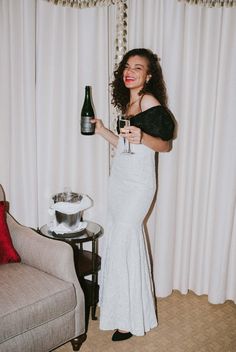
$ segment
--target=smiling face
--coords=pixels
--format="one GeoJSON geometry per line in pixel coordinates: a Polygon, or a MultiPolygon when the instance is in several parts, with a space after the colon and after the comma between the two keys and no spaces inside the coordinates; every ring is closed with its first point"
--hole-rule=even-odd
{"type": "Polygon", "coordinates": [[[131,56],[128,60],[125,66],[123,73],[123,80],[126,87],[130,89],[134,89],[139,91],[144,87],[145,83],[150,77],[148,73],[148,60],[144,57],[136,55],[137,56],[131,56]]]}

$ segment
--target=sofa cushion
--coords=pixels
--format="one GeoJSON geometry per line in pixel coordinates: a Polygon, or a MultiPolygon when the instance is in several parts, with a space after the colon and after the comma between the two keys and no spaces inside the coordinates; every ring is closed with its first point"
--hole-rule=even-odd
{"type": "Polygon", "coordinates": [[[53,320],[75,309],[76,303],[75,289],[72,283],[68,283],[30,266],[20,263],[10,263],[5,265],[0,265],[0,343],[6,340],[30,330],[45,323],[53,320]]]}
{"type": "Polygon", "coordinates": [[[11,262],[18,262],[20,261],[20,257],[19,255],[13,246],[13,245],[8,227],[6,220],[6,214],[4,201],[0,201],[0,264],[3,264],[11,262]]]}

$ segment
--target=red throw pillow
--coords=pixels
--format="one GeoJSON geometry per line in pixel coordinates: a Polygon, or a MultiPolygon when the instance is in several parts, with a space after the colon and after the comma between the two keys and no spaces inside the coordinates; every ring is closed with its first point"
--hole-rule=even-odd
{"type": "Polygon", "coordinates": [[[10,234],[6,220],[6,216],[5,203],[4,201],[0,201],[0,264],[4,264],[12,262],[18,262],[20,261],[20,257],[13,246],[12,240],[11,239],[10,234]]]}

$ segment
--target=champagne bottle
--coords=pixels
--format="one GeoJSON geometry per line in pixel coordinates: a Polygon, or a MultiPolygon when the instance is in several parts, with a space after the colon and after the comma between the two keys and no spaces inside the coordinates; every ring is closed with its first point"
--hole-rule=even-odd
{"type": "Polygon", "coordinates": [[[86,86],[85,89],[85,96],[84,101],[81,112],[81,134],[86,135],[93,135],[95,132],[95,124],[91,123],[91,119],[93,119],[95,115],[94,112],[92,105],[91,98],[91,91],[90,86],[86,86]]]}

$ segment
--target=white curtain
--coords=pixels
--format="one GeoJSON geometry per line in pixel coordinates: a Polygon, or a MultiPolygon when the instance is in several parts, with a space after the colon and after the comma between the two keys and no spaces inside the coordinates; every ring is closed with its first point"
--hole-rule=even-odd
{"type": "MultiPolygon", "coordinates": [[[[148,222],[148,230],[151,244],[156,292],[158,296],[168,296],[174,288],[186,293],[190,289],[199,294],[208,294],[210,303],[221,303],[228,299],[236,300],[236,231],[235,210],[236,188],[235,131],[236,51],[236,8],[214,9],[188,5],[174,0],[128,0],[128,48],[144,46],[152,49],[159,54],[169,92],[169,105],[179,123],[178,134],[171,152],[159,155],[158,190],[156,203],[148,222]]],[[[20,222],[32,226],[41,226],[46,222],[50,196],[68,186],[75,191],[86,193],[94,199],[94,205],[86,214],[87,218],[105,224],[106,192],[109,164],[108,146],[101,138],[80,136],[79,121],[85,85],[92,85],[97,115],[109,125],[109,97],[108,92],[109,70],[114,53],[110,40],[110,32],[114,38],[115,23],[109,19],[109,12],[114,12],[115,6],[84,9],[80,10],[53,5],[43,0],[0,0],[0,144],[0,178],[11,204],[11,211],[20,222]]]]}
{"type": "Polygon", "coordinates": [[[85,85],[91,85],[93,98],[97,116],[101,117],[106,125],[108,124],[108,26],[108,8],[104,7],[84,9],[76,9],[54,5],[42,0],[37,2],[37,51],[36,56],[37,64],[36,75],[37,79],[36,86],[36,100],[37,132],[38,138],[37,142],[39,217],[39,224],[43,225],[47,220],[47,211],[49,204],[50,195],[63,191],[65,187],[69,187],[74,191],[88,194],[94,201],[94,206],[86,212],[86,216],[103,224],[106,196],[106,186],[109,166],[108,146],[99,136],[81,136],[80,131],[80,116],[85,90],[85,85]]]}
{"type": "Polygon", "coordinates": [[[221,303],[228,299],[236,300],[236,216],[235,212],[236,192],[236,160],[235,156],[236,144],[235,133],[236,125],[235,118],[236,96],[236,8],[207,8],[189,5],[171,0],[129,0],[129,48],[138,47],[149,47],[160,56],[169,95],[169,105],[178,120],[178,136],[174,144],[172,153],[159,155],[159,183],[156,206],[148,223],[149,234],[152,247],[154,274],[157,296],[168,296],[174,288],[186,294],[189,288],[198,294],[208,294],[210,303],[221,303]]]}
{"type": "Polygon", "coordinates": [[[86,212],[86,216],[103,224],[106,204],[106,184],[109,171],[109,146],[96,136],[90,137],[80,135],[80,114],[84,97],[85,85],[91,85],[93,98],[97,115],[103,119],[105,124],[109,125],[108,62],[108,7],[103,7],[80,10],[54,5],[44,0],[0,0],[0,38],[1,42],[0,63],[0,98],[1,106],[0,113],[1,121],[0,136],[1,140],[0,157],[0,182],[4,187],[8,199],[11,205],[11,212],[20,222],[33,227],[41,226],[48,222],[48,210],[52,194],[63,191],[65,187],[70,187],[72,191],[88,194],[94,201],[94,206],[86,212]]]}
{"type": "Polygon", "coordinates": [[[13,214],[17,214],[18,218],[33,226],[37,223],[37,186],[36,177],[37,173],[36,162],[36,145],[35,94],[35,2],[24,0],[17,1],[11,0],[1,0],[0,5],[0,115],[0,182],[4,187],[8,200],[10,200],[10,207],[13,214]]]}

